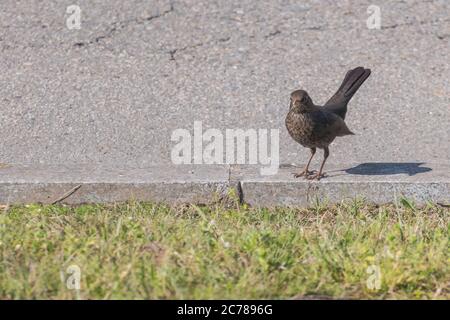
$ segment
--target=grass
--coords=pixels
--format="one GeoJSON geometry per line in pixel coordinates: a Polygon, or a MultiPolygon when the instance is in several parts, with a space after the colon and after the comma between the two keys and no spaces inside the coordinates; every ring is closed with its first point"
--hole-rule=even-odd
{"type": "Polygon", "coordinates": [[[393,299],[450,299],[449,244],[449,209],[430,204],[418,209],[409,201],[403,198],[398,205],[375,207],[360,201],[349,202],[334,206],[319,205],[308,209],[282,208],[260,209],[234,203],[226,205],[220,203],[205,207],[192,205],[172,207],[166,205],[134,202],[106,206],[86,205],[73,207],[36,205],[18,206],[0,209],[0,299],[160,299],[188,299],[239,298],[244,299],[289,298],[316,295],[340,298],[393,299]],[[72,283],[71,273],[78,268],[81,274],[80,290],[68,289],[67,283],[72,283]]]}

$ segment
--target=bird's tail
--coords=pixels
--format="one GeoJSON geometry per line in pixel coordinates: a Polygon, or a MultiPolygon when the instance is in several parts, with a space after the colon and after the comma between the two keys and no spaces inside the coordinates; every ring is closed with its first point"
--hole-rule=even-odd
{"type": "Polygon", "coordinates": [[[329,99],[325,105],[330,111],[335,113],[339,115],[343,118],[345,118],[345,114],[347,110],[347,105],[350,100],[366,79],[370,76],[371,70],[360,67],[356,68],[348,71],[341,85],[335,94],[329,99]]]}

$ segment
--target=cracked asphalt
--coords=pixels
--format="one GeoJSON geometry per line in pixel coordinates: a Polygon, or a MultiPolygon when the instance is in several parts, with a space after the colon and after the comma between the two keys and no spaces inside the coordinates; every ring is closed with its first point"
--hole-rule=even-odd
{"type": "Polygon", "coordinates": [[[179,127],[192,130],[194,121],[202,121],[204,128],[255,128],[280,129],[281,163],[305,163],[310,153],[290,139],[284,125],[291,90],[305,88],[317,104],[324,103],[338,87],[348,69],[361,65],[372,69],[372,74],[350,103],[346,121],[355,136],[339,138],[331,145],[329,163],[400,162],[450,163],[450,2],[446,0],[426,1],[296,1],[292,0],[248,1],[176,0],[172,1],[72,0],[68,1],[2,0],[0,18],[0,163],[68,165],[86,163],[127,166],[140,166],[170,163],[171,132],[179,127]],[[66,7],[74,4],[81,7],[81,30],[69,30],[66,26],[66,7]],[[368,29],[366,23],[368,16],[367,9],[373,3],[381,8],[381,29],[368,29]]]}

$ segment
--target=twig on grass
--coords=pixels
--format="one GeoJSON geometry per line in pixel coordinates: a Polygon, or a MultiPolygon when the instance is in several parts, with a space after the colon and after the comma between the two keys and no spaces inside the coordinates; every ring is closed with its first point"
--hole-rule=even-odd
{"type": "Polygon", "coordinates": [[[51,203],[52,205],[56,204],[61,201],[64,200],[70,196],[78,190],[81,186],[82,185],[78,185],[73,188],[57,199],[55,200],[51,203]]]}

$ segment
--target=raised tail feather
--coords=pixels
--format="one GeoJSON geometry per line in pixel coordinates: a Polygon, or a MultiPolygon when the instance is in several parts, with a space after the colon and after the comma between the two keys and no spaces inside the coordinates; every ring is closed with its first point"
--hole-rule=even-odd
{"type": "Polygon", "coordinates": [[[362,67],[358,67],[349,71],[348,71],[341,85],[335,94],[328,100],[324,106],[327,110],[334,113],[338,115],[344,119],[347,111],[347,105],[350,100],[359,88],[369,76],[371,72],[370,68],[369,70],[362,67]]]}

